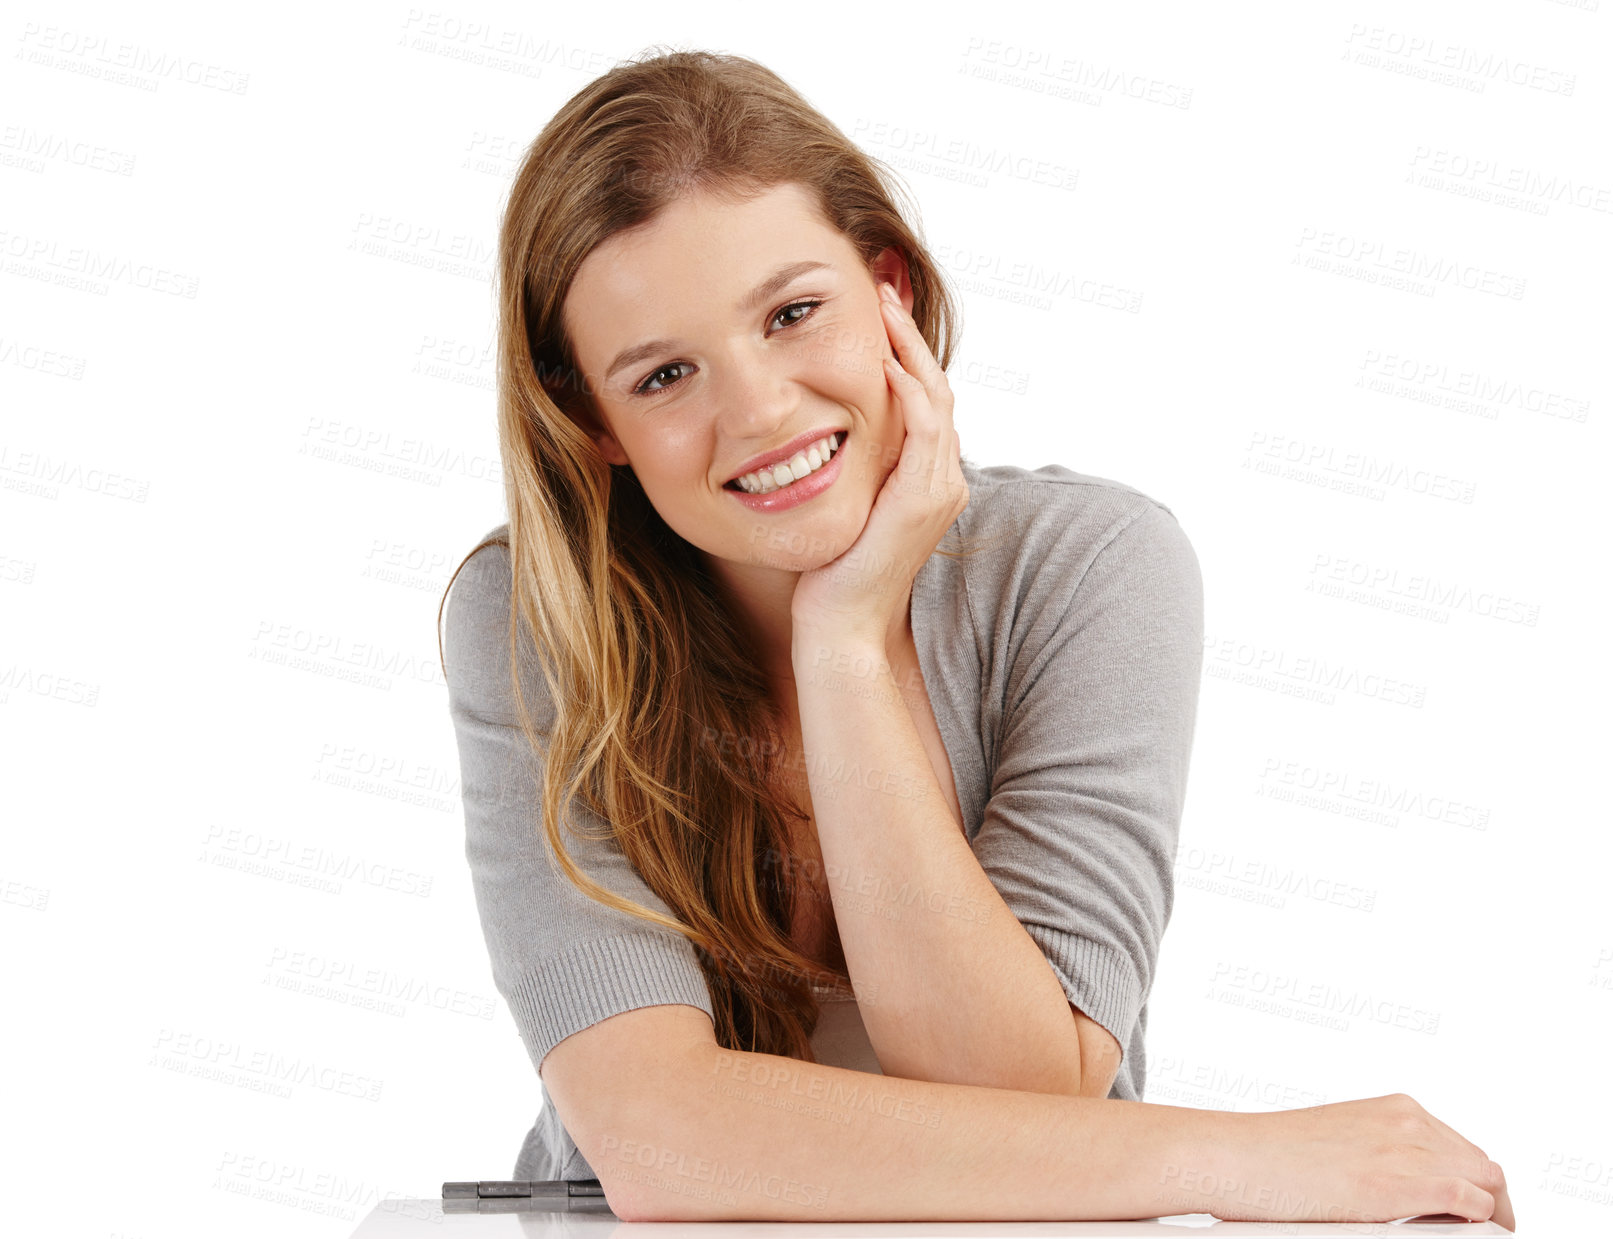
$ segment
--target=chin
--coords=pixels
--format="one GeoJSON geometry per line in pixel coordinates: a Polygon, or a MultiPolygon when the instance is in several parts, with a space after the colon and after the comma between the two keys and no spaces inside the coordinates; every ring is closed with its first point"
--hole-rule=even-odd
{"type": "Polygon", "coordinates": [[[762,530],[754,540],[743,545],[738,560],[753,567],[762,567],[797,573],[810,571],[828,564],[843,554],[856,541],[856,530],[844,533],[835,530],[809,531],[762,530]]]}

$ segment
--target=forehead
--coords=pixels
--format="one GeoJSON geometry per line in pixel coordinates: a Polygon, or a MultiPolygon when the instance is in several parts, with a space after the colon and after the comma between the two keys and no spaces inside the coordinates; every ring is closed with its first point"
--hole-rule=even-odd
{"type": "Polygon", "coordinates": [[[588,254],[573,281],[563,307],[563,322],[579,353],[594,354],[653,335],[679,335],[701,321],[727,322],[741,296],[785,262],[807,259],[826,261],[845,271],[859,260],[851,242],[826,222],[811,191],[787,182],[740,202],[726,201],[702,192],[673,201],[645,226],[613,235],[588,254]]]}

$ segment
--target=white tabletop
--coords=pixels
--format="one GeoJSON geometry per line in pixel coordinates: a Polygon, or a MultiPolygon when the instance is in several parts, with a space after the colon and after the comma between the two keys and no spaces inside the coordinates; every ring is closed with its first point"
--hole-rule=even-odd
{"type": "Polygon", "coordinates": [[[636,1239],[701,1239],[705,1236],[730,1236],[735,1226],[770,1239],[806,1239],[810,1236],[877,1236],[899,1239],[945,1236],[949,1239],[994,1239],[1015,1236],[1080,1236],[1086,1239],[1137,1237],[1195,1239],[1212,1233],[1215,1237],[1341,1235],[1433,1239],[1438,1236],[1484,1239],[1493,1236],[1514,1239],[1513,1233],[1492,1222],[1472,1223],[1439,1214],[1437,1219],[1408,1219],[1387,1223],[1218,1222],[1211,1214],[1191,1214],[1148,1220],[1092,1222],[744,1222],[661,1222],[624,1223],[609,1213],[533,1211],[444,1213],[439,1199],[392,1199],[379,1203],[352,1234],[352,1239],[456,1239],[461,1236],[507,1239],[559,1236],[599,1239],[620,1230],[636,1239]]]}

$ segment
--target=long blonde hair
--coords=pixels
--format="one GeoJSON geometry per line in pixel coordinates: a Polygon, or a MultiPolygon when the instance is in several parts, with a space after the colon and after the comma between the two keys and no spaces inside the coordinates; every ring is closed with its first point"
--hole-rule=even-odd
{"type": "Polygon", "coordinates": [[[701,51],[672,51],[618,64],[567,101],[527,149],[511,190],[499,237],[498,432],[505,473],[512,586],[509,662],[521,725],[535,752],[545,751],[521,693],[518,621],[532,634],[556,713],[544,755],[541,829],[567,877],[591,899],[684,935],[693,945],[710,989],[719,1045],[813,1061],[810,1039],[819,1017],[811,982],[850,981],[844,970],[826,971],[796,949],[790,935],[798,892],[789,823],[808,816],[778,784],[786,748],[760,658],[691,545],[665,525],[628,467],[607,464],[589,432],[596,422],[561,319],[565,296],[586,255],[613,234],[647,222],[667,203],[695,191],[740,198],[787,181],[802,184],[868,264],[889,245],[906,258],[919,331],[944,369],[954,351],[956,310],[939,268],[893,201],[903,191],[896,175],[864,153],[774,73],[750,59],[701,51]],[[564,846],[559,823],[576,795],[601,816],[637,873],[674,914],[674,920],[624,899],[585,876],[564,846]]]}

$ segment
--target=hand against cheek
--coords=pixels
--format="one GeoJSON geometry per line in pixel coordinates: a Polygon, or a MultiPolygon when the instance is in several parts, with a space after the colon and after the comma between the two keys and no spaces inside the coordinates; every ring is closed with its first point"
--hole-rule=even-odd
{"type": "Polygon", "coordinates": [[[954,399],[945,375],[913,321],[887,284],[880,284],[880,302],[887,333],[896,357],[884,359],[887,382],[904,431],[899,457],[887,475],[861,534],[850,548],[829,563],[801,574],[791,602],[794,625],[889,645],[906,624],[909,590],[917,573],[970,501],[960,462],[961,443],[952,420],[954,399]]]}

